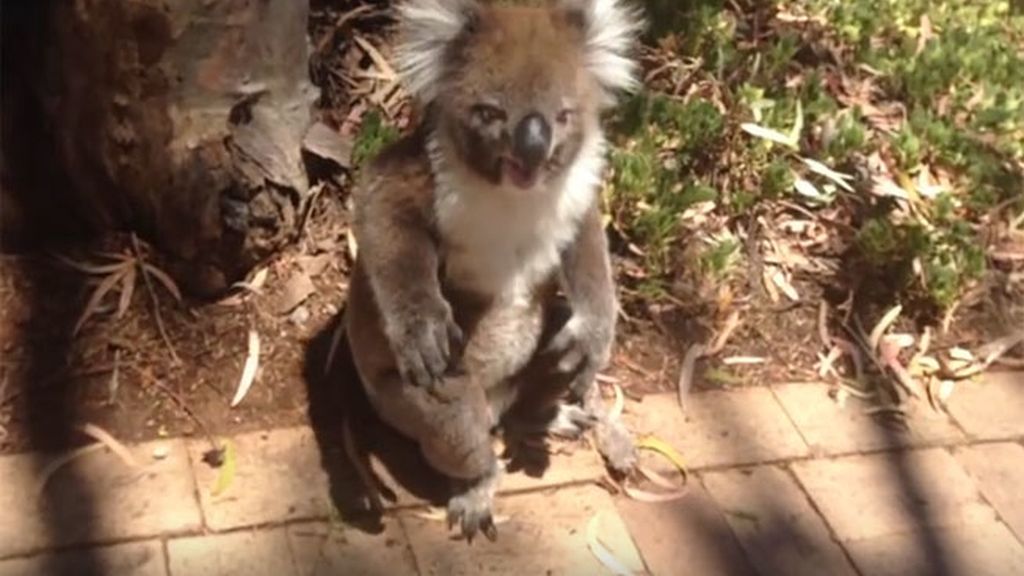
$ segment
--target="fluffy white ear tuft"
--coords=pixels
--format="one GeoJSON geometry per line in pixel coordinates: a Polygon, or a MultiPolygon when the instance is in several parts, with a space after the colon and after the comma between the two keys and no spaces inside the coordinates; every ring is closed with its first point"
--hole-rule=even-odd
{"type": "Polygon", "coordinates": [[[638,63],[632,56],[638,40],[646,25],[642,11],[628,0],[562,0],[563,7],[576,17],[583,28],[587,54],[587,65],[610,98],[616,91],[635,91],[640,84],[637,77],[638,63]]]}
{"type": "Polygon", "coordinates": [[[396,70],[410,95],[426,103],[437,97],[438,85],[444,70],[446,53],[453,42],[472,24],[478,9],[477,0],[402,0],[396,7],[398,18],[398,43],[395,49],[396,70]]]}

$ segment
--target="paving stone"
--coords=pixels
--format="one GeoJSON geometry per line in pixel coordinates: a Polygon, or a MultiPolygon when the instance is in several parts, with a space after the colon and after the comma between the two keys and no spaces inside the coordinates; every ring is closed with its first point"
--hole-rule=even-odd
{"type": "Polygon", "coordinates": [[[915,532],[884,536],[848,543],[847,547],[855,563],[863,574],[873,576],[900,576],[924,574],[943,574],[969,576],[1003,576],[1024,574],[1024,549],[1003,524],[996,523],[936,529],[929,532],[915,532]]]}
{"type": "Polygon", "coordinates": [[[602,458],[595,448],[585,447],[573,447],[571,452],[566,453],[562,452],[551,454],[551,461],[548,467],[540,476],[520,470],[506,473],[499,488],[499,492],[504,494],[516,492],[531,491],[574,483],[579,483],[602,478],[606,473],[606,468],[602,458]]]}
{"type": "Polygon", "coordinates": [[[643,571],[643,563],[625,525],[616,512],[610,496],[597,486],[578,486],[538,493],[506,496],[496,501],[496,515],[510,517],[498,525],[498,537],[495,543],[478,536],[470,546],[456,536],[456,531],[448,532],[445,522],[417,517],[414,511],[406,511],[400,514],[422,574],[428,575],[473,574],[517,575],[524,574],[603,574],[608,572],[590,550],[587,541],[587,529],[592,519],[598,514],[597,534],[601,541],[630,572],[643,571]]]}
{"type": "Polygon", "coordinates": [[[916,404],[908,409],[908,430],[885,427],[865,411],[871,405],[857,398],[849,398],[843,408],[828,395],[828,387],[820,384],[786,384],[773,387],[773,391],[805,440],[815,455],[833,455],[895,447],[947,444],[963,440],[963,435],[946,415],[922,404],[916,404]]]}
{"type": "Polygon", "coordinates": [[[763,574],[812,575],[855,575],[841,548],[832,538],[824,521],[814,510],[807,498],[793,479],[782,469],[772,466],[763,466],[748,470],[732,470],[703,474],[703,481],[707,490],[723,512],[729,525],[754,566],[763,574]]]}
{"type": "Polygon", "coordinates": [[[40,483],[44,467],[53,460],[40,461],[37,455],[27,454],[0,457],[0,508],[3,512],[3,520],[0,524],[0,557],[22,554],[65,545],[106,542],[119,539],[137,538],[196,530],[201,527],[199,508],[194,495],[194,486],[185,446],[181,440],[145,443],[129,449],[142,468],[134,470],[105,448],[90,451],[57,468],[40,494],[40,483]],[[154,460],[151,453],[157,445],[168,449],[167,458],[154,460]]]}
{"type": "MultiPolygon", "coordinates": [[[[557,452],[550,455],[550,463],[543,472],[527,471],[520,469],[505,473],[499,486],[499,494],[506,494],[542,490],[549,488],[599,479],[606,474],[605,462],[595,448],[584,447],[573,447],[570,452],[557,452]]],[[[413,493],[394,477],[376,456],[371,456],[371,466],[374,472],[395,495],[394,503],[385,502],[391,507],[404,507],[427,504],[427,500],[413,493]]],[[[427,469],[426,474],[434,474],[427,469]]]]}
{"type": "Polygon", "coordinates": [[[1006,439],[1024,437],[1024,372],[999,372],[986,374],[979,383],[964,383],[958,386],[948,402],[948,410],[959,424],[973,437],[981,439],[1006,439]]]}
{"type": "Polygon", "coordinates": [[[623,417],[628,426],[638,437],[651,433],[669,443],[682,454],[689,466],[694,467],[747,464],[804,456],[808,453],[808,448],[770,390],[759,387],[722,391],[702,392],[691,396],[685,414],[680,408],[674,394],[647,395],[641,403],[630,406],[631,410],[623,417]]]}
{"type": "Polygon", "coordinates": [[[994,510],[983,502],[970,477],[949,453],[943,449],[924,450],[848,457],[834,460],[815,460],[793,464],[793,470],[841,541],[845,542],[909,532],[922,527],[947,527],[992,522],[996,518],[994,510]]]}
{"type": "Polygon", "coordinates": [[[1010,443],[978,445],[956,450],[954,455],[972,477],[984,496],[1019,539],[1024,543],[1024,446],[1010,443]]]}
{"type": "Polygon", "coordinates": [[[312,431],[307,426],[240,435],[233,439],[236,457],[234,480],[220,494],[212,495],[219,472],[202,461],[202,454],[209,449],[209,442],[197,440],[188,443],[195,471],[204,519],[208,527],[217,531],[296,519],[325,518],[331,509],[327,477],[321,465],[320,454],[312,431]]]}
{"type": "Polygon", "coordinates": [[[752,576],[756,573],[749,565],[723,515],[695,478],[691,480],[691,485],[685,497],[675,501],[660,503],[647,503],[625,498],[617,499],[616,505],[651,573],[658,576],[682,573],[730,576],[752,576]]]}
{"type": "Polygon", "coordinates": [[[76,549],[54,553],[46,553],[31,557],[0,561],[0,576],[61,576],[72,574],[79,576],[166,576],[165,559],[161,542],[155,540],[83,549],[76,549]]]}
{"type": "Polygon", "coordinates": [[[229,533],[171,539],[167,543],[168,563],[171,576],[192,576],[196,575],[211,576],[298,576],[284,528],[261,529],[229,533]]]}
{"type": "Polygon", "coordinates": [[[289,541],[299,576],[330,576],[338,574],[349,576],[375,576],[383,574],[403,575],[416,573],[415,565],[410,546],[397,519],[387,517],[384,522],[384,531],[379,534],[371,534],[349,527],[333,527],[323,522],[303,523],[290,525],[287,530],[289,541]]]}

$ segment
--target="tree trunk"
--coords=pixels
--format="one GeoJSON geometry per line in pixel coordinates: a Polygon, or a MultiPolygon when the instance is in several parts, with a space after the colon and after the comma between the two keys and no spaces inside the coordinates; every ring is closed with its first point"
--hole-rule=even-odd
{"type": "Polygon", "coordinates": [[[133,229],[158,244],[172,260],[171,270],[186,289],[206,295],[218,293],[291,238],[310,188],[301,150],[318,90],[308,81],[307,0],[31,0],[4,5],[3,225],[8,232],[38,226],[33,216],[51,211],[76,214],[94,229],[133,229]],[[55,169],[67,177],[68,187],[47,179],[55,169]],[[35,166],[35,177],[17,175],[35,166]]]}

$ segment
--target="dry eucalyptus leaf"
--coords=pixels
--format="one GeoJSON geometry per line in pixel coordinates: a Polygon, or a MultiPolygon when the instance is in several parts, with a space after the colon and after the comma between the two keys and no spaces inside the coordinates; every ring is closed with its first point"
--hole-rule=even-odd
{"type": "Polygon", "coordinates": [[[248,334],[248,354],[243,368],[243,372],[234,396],[231,402],[231,407],[237,406],[244,398],[248,392],[256,376],[259,365],[260,349],[260,342],[259,337],[255,330],[250,330],[248,334]]]}
{"type": "Polygon", "coordinates": [[[871,350],[874,351],[878,349],[881,338],[884,333],[898,317],[902,311],[902,305],[897,304],[886,313],[875,326],[870,335],[869,341],[871,350]]]}

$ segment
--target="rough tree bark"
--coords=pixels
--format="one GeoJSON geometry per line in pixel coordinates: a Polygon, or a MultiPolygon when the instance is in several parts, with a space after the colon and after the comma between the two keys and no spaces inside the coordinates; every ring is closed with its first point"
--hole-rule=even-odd
{"type": "Polygon", "coordinates": [[[310,189],[302,153],[302,141],[309,128],[317,90],[308,79],[307,0],[25,0],[39,5],[25,10],[5,2],[3,34],[4,52],[3,225],[10,230],[33,228],[31,207],[74,212],[94,229],[131,228],[152,240],[171,257],[173,273],[188,290],[209,296],[223,290],[259,260],[288,242],[310,189]],[[46,185],[11,175],[31,165],[64,173],[70,188],[58,195],[46,185]],[[45,144],[24,144],[30,133],[45,144]]]}

